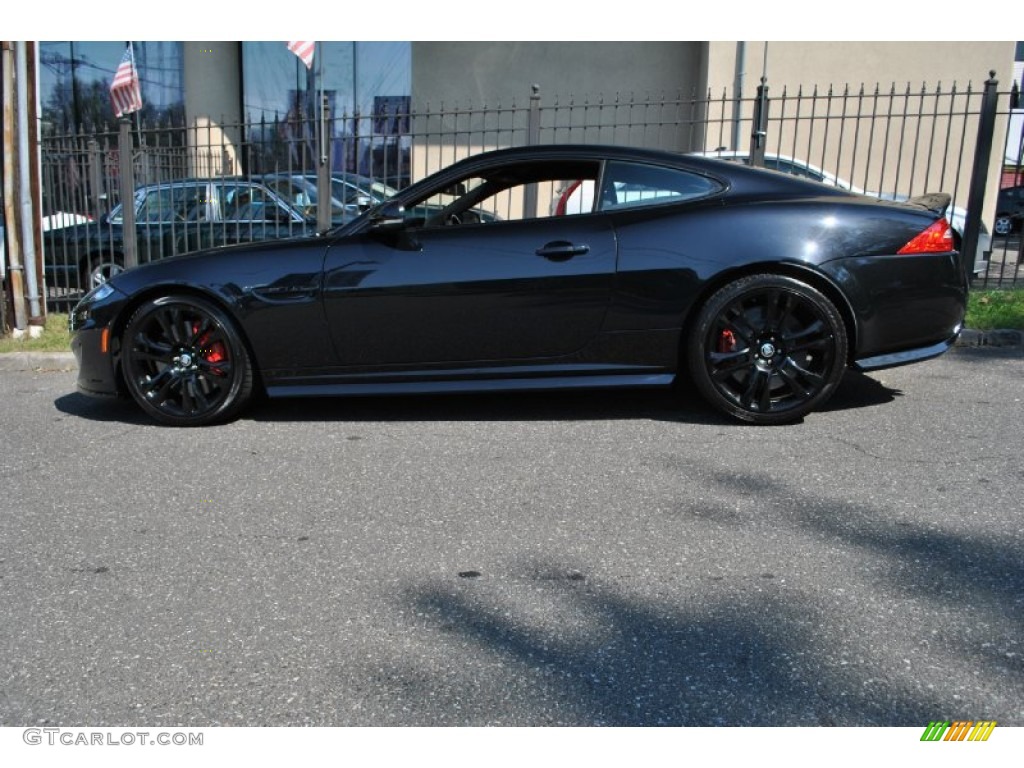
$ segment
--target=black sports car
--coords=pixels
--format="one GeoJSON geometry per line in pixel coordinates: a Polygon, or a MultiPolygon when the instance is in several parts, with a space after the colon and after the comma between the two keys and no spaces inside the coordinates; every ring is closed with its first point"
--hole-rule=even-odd
{"type": "Polygon", "coordinates": [[[130,394],[155,420],[172,425],[200,425],[232,418],[258,389],[272,396],[350,395],[670,385],[677,376],[688,374],[711,404],[743,421],[772,425],[797,420],[826,401],[849,366],[872,370],[936,357],[952,345],[961,327],[968,290],[955,238],[943,214],[950,197],[937,193],[901,203],[874,200],[823,184],[707,158],[604,146],[543,146],[503,150],[472,157],[427,178],[326,235],[221,248],[164,260],[118,274],[83,298],[71,317],[80,391],[98,395],[130,394]],[[585,202],[569,208],[560,204],[569,189],[586,191],[585,202]]]}

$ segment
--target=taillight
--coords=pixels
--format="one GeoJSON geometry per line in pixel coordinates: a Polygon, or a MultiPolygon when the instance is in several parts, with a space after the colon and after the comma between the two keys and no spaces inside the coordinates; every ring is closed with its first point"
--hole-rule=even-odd
{"type": "Polygon", "coordinates": [[[903,246],[897,253],[901,255],[908,254],[933,253],[942,253],[954,250],[953,232],[948,221],[943,217],[932,224],[903,246]]]}

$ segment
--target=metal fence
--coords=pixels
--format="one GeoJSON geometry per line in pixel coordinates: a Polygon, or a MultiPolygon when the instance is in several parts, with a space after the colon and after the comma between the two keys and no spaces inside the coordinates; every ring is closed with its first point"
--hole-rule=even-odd
{"type": "MultiPolygon", "coordinates": [[[[122,266],[218,244],[308,232],[352,217],[360,207],[458,160],[489,149],[544,143],[617,144],[712,154],[794,173],[871,195],[900,200],[927,191],[948,191],[960,218],[953,225],[970,240],[972,221],[987,259],[974,284],[996,286],[1024,284],[1018,217],[1012,231],[989,238],[997,211],[993,164],[1002,161],[1005,145],[1021,145],[1017,121],[1018,85],[1000,92],[992,78],[982,86],[873,86],[782,89],[776,94],[764,80],[755,94],[634,95],[586,98],[545,98],[536,86],[521,100],[494,105],[429,104],[413,107],[407,99],[389,99],[375,114],[317,114],[310,104],[279,114],[232,123],[203,120],[188,126],[134,124],[45,134],[41,140],[48,309],[65,310],[90,284],[122,266]],[[263,221],[230,219],[231,195],[240,201],[242,186],[265,202],[263,221]],[[192,179],[193,192],[157,194],[159,188],[180,187],[192,179]],[[117,207],[126,195],[134,195],[135,206],[117,207]],[[337,199],[353,188],[360,191],[352,200],[337,199]]],[[[1021,180],[1020,150],[1015,164],[1005,168],[1007,179],[1021,180]]]]}

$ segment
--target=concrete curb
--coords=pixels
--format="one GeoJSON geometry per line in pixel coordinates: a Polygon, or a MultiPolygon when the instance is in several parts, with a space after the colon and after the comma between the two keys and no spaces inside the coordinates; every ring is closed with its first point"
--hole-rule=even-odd
{"type": "Polygon", "coordinates": [[[69,371],[77,369],[77,363],[72,352],[22,352],[0,353],[0,371],[24,371],[37,370],[60,371],[69,371]]]}
{"type": "Polygon", "coordinates": [[[956,347],[1006,347],[1021,346],[1024,341],[1024,331],[1004,329],[983,331],[964,329],[957,340],[956,347]]]}
{"type": "MultiPolygon", "coordinates": [[[[20,371],[43,370],[70,371],[78,368],[73,353],[69,352],[22,352],[0,353],[0,371],[20,371]]],[[[956,342],[956,347],[1012,347],[1024,345],[1024,331],[1006,329],[982,331],[965,328],[956,342]]]]}

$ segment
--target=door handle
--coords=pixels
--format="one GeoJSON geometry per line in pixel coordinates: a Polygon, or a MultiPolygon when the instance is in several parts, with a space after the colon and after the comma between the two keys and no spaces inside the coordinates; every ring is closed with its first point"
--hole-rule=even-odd
{"type": "Polygon", "coordinates": [[[577,245],[567,241],[553,241],[546,244],[537,250],[536,254],[552,261],[565,261],[574,257],[588,253],[590,249],[588,245],[583,244],[577,245]]]}

